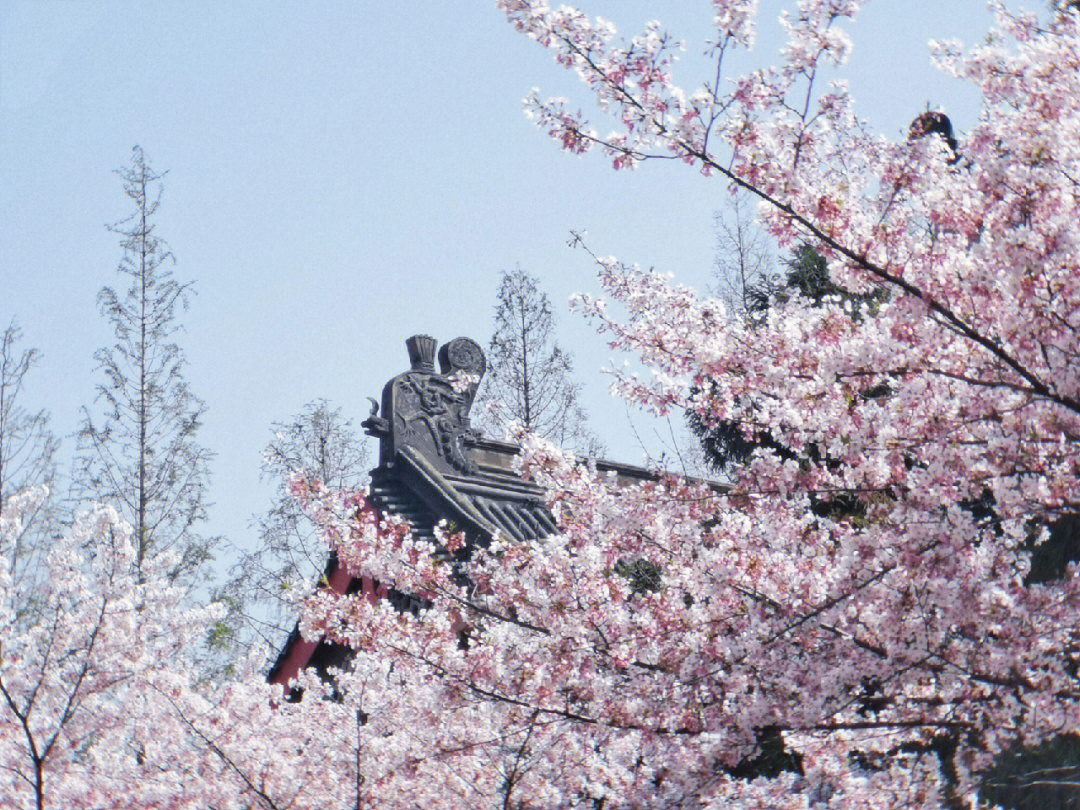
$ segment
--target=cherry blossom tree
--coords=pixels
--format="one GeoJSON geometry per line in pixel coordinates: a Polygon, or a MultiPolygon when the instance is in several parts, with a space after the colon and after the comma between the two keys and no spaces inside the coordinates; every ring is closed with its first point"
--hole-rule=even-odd
{"type": "MultiPolygon", "coordinates": [[[[6,561],[0,562],[0,806],[20,809],[193,808],[245,809],[484,806],[484,797],[498,794],[502,764],[479,755],[500,738],[522,748],[502,714],[465,696],[425,667],[403,667],[388,656],[357,656],[349,668],[326,679],[314,671],[304,672],[291,684],[304,698],[288,701],[280,686],[265,683],[258,654],[241,661],[235,677],[204,681],[195,662],[202,637],[223,612],[220,605],[194,609],[170,573],[175,562],[164,555],[139,566],[132,531],[111,506],[98,506],[83,513],[49,553],[47,591],[30,627],[16,621],[14,585],[6,561]]],[[[325,508],[359,510],[349,523],[352,535],[370,531],[386,539],[407,537],[400,523],[377,524],[361,496],[327,492],[319,483],[305,486],[305,501],[327,529],[334,528],[325,508]]],[[[10,496],[0,511],[0,531],[6,539],[19,531],[45,494],[35,489],[10,496]]]]}
{"type": "MultiPolygon", "coordinates": [[[[545,485],[562,534],[531,546],[501,540],[475,549],[448,535],[445,550],[427,548],[369,515],[333,528],[343,564],[424,596],[432,606],[418,617],[397,615],[388,605],[321,593],[309,604],[305,628],[429,677],[444,694],[431,708],[467,700],[478,715],[453,748],[427,742],[461,774],[486,761],[485,803],[505,806],[930,807],[976,803],[981,777],[1001,751],[1078,732],[1077,633],[1080,591],[1072,564],[1051,581],[1030,582],[1031,547],[1045,541],[1045,526],[1077,510],[1080,426],[1078,236],[1080,37],[1076,13],[1062,10],[1046,22],[998,8],[999,32],[969,52],[952,42],[934,46],[941,69],[972,83],[985,99],[980,122],[953,145],[932,131],[894,142],[867,132],[842,82],[819,88],[820,72],[841,69],[851,46],[843,26],[863,5],[855,0],[801,0],[782,20],[789,38],[778,65],[741,76],[727,75],[725,55],[753,44],[756,2],[716,0],[711,50],[716,69],[702,89],[686,92],[671,77],[678,44],[655,23],[634,39],[619,40],[613,24],[537,0],[499,0],[510,22],[574,72],[616,130],[603,136],[571,100],[529,96],[528,111],[568,152],[600,151],[620,170],[654,158],[674,159],[758,198],[762,221],[783,249],[805,243],[825,257],[831,282],[851,294],[817,302],[794,294],[751,322],[653,272],[597,256],[605,297],[580,296],[578,305],[614,346],[640,357],[653,375],[617,377],[615,391],[654,412],[691,411],[706,422],[734,421],[757,446],[725,491],[672,479],[613,489],[591,470],[527,435],[522,471],[545,485]],[[659,588],[634,589],[617,568],[626,559],[649,561],[661,574],[659,588]],[[762,767],[768,749],[786,751],[786,766],[762,767]],[[446,553],[468,558],[451,572],[446,553]]],[[[417,724],[438,727],[437,712],[417,724]]]]}
{"type": "Polygon", "coordinates": [[[419,597],[425,606],[414,615],[370,594],[315,589],[303,605],[301,631],[353,649],[349,667],[298,679],[299,701],[250,678],[200,686],[181,654],[184,641],[215,617],[183,609],[157,569],[135,578],[130,535],[107,511],[96,511],[52,554],[55,622],[27,634],[2,621],[0,757],[16,806],[625,808],[977,807],[982,777],[1001,752],[1080,732],[1080,583],[1074,563],[1050,577],[1029,578],[1032,557],[1054,520],[1077,511],[1080,422],[1080,247],[1075,225],[1080,205],[1080,23],[1066,7],[1046,23],[999,9],[999,33],[979,47],[936,46],[942,68],[973,83],[985,98],[981,121],[953,146],[933,132],[893,142],[865,131],[842,84],[816,87],[823,65],[841,66],[851,46],[842,28],[862,4],[856,0],[800,0],[783,20],[789,39],[778,65],[739,77],[726,74],[725,54],[752,45],[755,1],[714,0],[713,75],[704,89],[685,93],[671,79],[675,42],[657,25],[624,42],[607,22],[537,0],[498,0],[510,21],[577,73],[617,130],[602,136],[566,101],[531,96],[529,111],[570,152],[602,151],[621,170],[655,157],[672,157],[758,197],[762,221],[784,249],[805,242],[825,258],[831,282],[852,295],[817,301],[792,293],[749,320],[657,273],[597,256],[604,297],[581,296],[577,305],[615,347],[637,355],[652,374],[618,376],[615,391],[654,412],[690,411],[704,421],[737,423],[755,447],[725,489],[671,476],[619,487],[585,463],[522,431],[521,473],[542,485],[561,532],[540,542],[478,541],[443,528],[434,544],[414,538],[401,518],[377,515],[364,496],[298,480],[292,487],[346,568],[419,597]],[[657,576],[644,588],[624,574],[626,561],[644,561],[657,576]],[[858,298],[873,292],[873,313],[858,298]]]}
{"type": "MultiPolygon", "coordinates": [[[[259,654],[240,662],[235,677],[208,682],[200,677],[197,659],[204,636],[221,615],[221,605],[193,608],[171,573],[176,562],[167,553],[140,565],[131,529],[111,506],[97,506],[83,513],[49,551],[44,593],[31,622],[15,613],[21,600],[6,557],[0,559],[0,807],[73,810],[116,808],[222,809],[349,808],[368,805],[364,778],[375,762],[363,746],[378,752],[383,723],[368,723],[357,711],[357,700],[374,700],[363,688],[363,676],[375,680],[380,672],[391,703],[407,701],[410,692],[392,688],[401,680],[385,677],[390,662],[353,668],[350,701],[333,700],[332,685],[307,672],[298,681],[307,694],[302,702],[286,703],[281,688],[263,680],[259,654]]],[[[0,540],[17,536],[47,494],[40,487],[10,496],[0,510],[0,540]]],[[[389,716],[405,717],[404,708],[396,707],[389,716]]]]}
{"type": "MultiPolygon", "coordinates": [[[[120,522],[112,507],[97,507],[78,517],[67,536],[55,541],[48,554],[45,592],[29,626],[14,614],[20,598],[5,559],[0,575],[0,791],[4,807],[28,808],[139,807],[162,805],[161,796],[185,807],[180,798],[195,775],[163,767],[156,751],[168,755],[166,740],[158,739],[162,716],[153,685],[158,672],[174,663],[196,630],[205,624],[205,612],[178,608],[179,593],[162,573],[149,568],[147,580],[139,582],[130,528],[120,522]]],[[[9,496],[0,515],[0,530],[6,538],[16,533],[46,494],[41,488],[9,496]]]]}

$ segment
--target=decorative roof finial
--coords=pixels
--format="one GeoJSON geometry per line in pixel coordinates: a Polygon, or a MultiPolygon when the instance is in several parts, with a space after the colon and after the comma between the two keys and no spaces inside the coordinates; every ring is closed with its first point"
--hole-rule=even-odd
{"type": "Polygon", "coordinates": [[[435,370],[434,361],[437,342],[433,337],[426,335],[415,335],[405,340],[412,370],[434,372],[435,370]]]}
{"type": "Polygon", "coordinates": [[[463,337],[459,337],[442,346],[439,352],[440,372],[445,376],[460,371],[476,375],[478,384],[486,369],[486,361],[481,347],[473,340],[463,337]]]}

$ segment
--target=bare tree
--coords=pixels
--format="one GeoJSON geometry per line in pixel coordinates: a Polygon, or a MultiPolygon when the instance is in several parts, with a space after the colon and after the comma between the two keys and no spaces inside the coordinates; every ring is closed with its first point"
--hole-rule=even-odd
{"type": "MultiPolygon", "coordinates": [[[[59,444],[49,426],[49,414],[44,410],[27,410],[19,400],[26,376],[40,356],[36,349],[20,349],[21,330],[13,320],[0,336],[0,509],[10,496],[22,490],[44,486],[53,492],[56,474],[56,454],[59,444]]],[[[40,592],[44,558],[50,536],[59,528],[53,500],[47,496],[30,511],[21,515],[20,529],[4,539],[0,551],[5,557],[18,601],[14,608],[21,617],[32,609],[40,592]]]]}
{"type": "Polygon", "coordinates": [[[717,239],[717,250],[714,272],[716,284],[715,291],[728,307],[730,312],[745,316],[761,310],[777,284],[774,253],[768,235],[755,222],[750,200],[746,192],[738,192],[732,198],[731,204],[727,210],[717,212],[714,217],[717,239]]]}
{"type": "Polygon", "coordinates": [[[572,358],[555,342],[553,317],[549,297],[540,290],[536,279],[518,268],[511,272],[502,272],[495,311],[495,329],[489,345],[489,373],[477,412],[484,427],[497,430],[512,421],[518,421],[541,436],[570,449],[595,456],[601,449],[600,443],[587,426],[587,416],[579,401],[580,386],[572,379],[572,358]]]}
{"type": "Polygon", "coordinates": [[[302,583],[314,581],[324,572],[328,554],[327,542],[290,493],[288,484],[293,475],[318,480],[331,489],[351,490],[365,485],[371,457],[362,437],[356,434],[350,421],[323,399],[310,402],[290,420],[271,425],[272,439],[264,451],[262,470],[265,477],[275,484],[276,493],[267,512],[256,518],[259,535],[257,550],[243,554],[221,596],[233,615],[217,627],[219,647],[232,643],[244,634],[239,626],[247,623],[250,635],[267,643],[271,649],[279,647],[295,624],[294,596],[302,583]]]}
{"type": "Polygon", "coordinates": [[[134,148],[130,165],[117,170],[124,192],[135,208],[129,217],[108,229],[119,236],[123,254],[117,270],[130,284],[122,293],[106,285],[98,295],[100,311],[114,329],[116,343],[98,350],[94,357],[105,380],[97,386],[97,398],[104,410],[98,417],[84,407],[75,485],[77,495],[114,504],[134,528],[135,566],[140,573],[149,559],[168,551],[179,555],[172,575],[193,578],[209,558],[214,541],[201,536],[196,528],[206,518],[210,452],[196,441],[205,405],[191,393],[184,377],[185,356],[174,338],[182,328],[177,319],[179,309],[187,309],[193,283],[177,281],[172,272],[173,256],[167,244],[157,235],[153,219],[159,208],[164,173],[155,172],[139,146],[134,148]]]}

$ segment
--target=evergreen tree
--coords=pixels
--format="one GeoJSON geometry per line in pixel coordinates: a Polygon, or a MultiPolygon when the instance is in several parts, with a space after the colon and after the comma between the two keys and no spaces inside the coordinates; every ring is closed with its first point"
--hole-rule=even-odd
{"type": "MultiPolygon", "coordinates": [[[[786,302],[797,295],[818,306],[829,300],[842,301],[856,318],[863,311],[871,310],[883,300],[880,290],[862,294],[852,293],[835,284],[830,278],[826,259],[811,245],[805,243],[799,245],[783,262],[786,271],[780,281],[764,274],[757,274],[740,294],[741,306],[734,315],[753,321],[761,320],[774,304],[786,302]]],[[[692,431],[700,440],[708,464],[715,472],[722,473],[730,469],[731,465],[744,462],[756,447],[767,447],[794,458],[794,454],[775,443],[768,434],[748,432],[743,426],[730,421],[708,424],[694,411],[689,411],[688,420],[692,431]]]]}
{"type": "Polygon", "coordinates": [[[206,518],[210,452],[196,441],[205,405],[190,391],[184,376],[185,357],[175,340],[182,327],[178,320],[179,311],[186,308],[193,290],[191,281],[179,281],[171,270],[175,260],[166,242],[156,233],[154,217],[159,208],[164,174],[155,171],[139,146],[133,149],[131,164],[116,171],[133,209],[131,215],[108,229],[119,236],[122,254],[117,270],[128,283],[125,291],[105,286],[98,295],[100,311],[114,329],[115,343],[97,350],[94,356],[103,379],[96,389],[101,414],[83,409],[76,483],[78,496],[112,503],[133,527],[134,563],[139,574],[150,559],[167,552],[178,555],[171,572],[174,577],[192,578],[210,557],[214,540],[199,535],[198,526],[206,518]]]}

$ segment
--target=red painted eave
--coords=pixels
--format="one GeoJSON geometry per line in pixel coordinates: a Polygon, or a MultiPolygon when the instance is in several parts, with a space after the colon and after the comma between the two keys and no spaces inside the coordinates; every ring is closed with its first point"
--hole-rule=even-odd
{"type": "MultiPolygon", "coordinates": [[[[300,671],[306,667],[318,645],[317,641],[312,641],[299,637],[288,648],[269,682],[287,687],[290,681],[298,675],[300,671]]],[[[339,595],[343,595],[347,592],[352,581],[352,577],[334,560],[330,571],[326,575],[326,587],[339,595]]]]}

